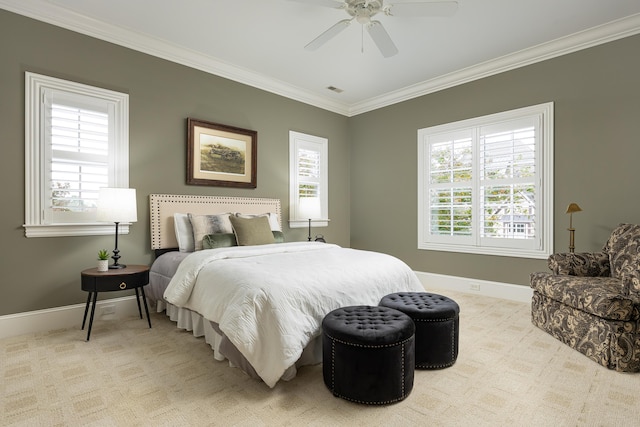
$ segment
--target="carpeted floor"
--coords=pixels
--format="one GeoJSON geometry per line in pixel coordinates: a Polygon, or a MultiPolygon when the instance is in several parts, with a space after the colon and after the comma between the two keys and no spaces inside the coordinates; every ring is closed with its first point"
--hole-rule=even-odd
{"type": "Polygon", "coordinates": [[[335,397],[323,386],[321,365],[302,368],[294,380],[280,383],[272,390],[224,362],[214,361],[210,347],[190,333],[176,329],[174,324],[162,314],[152,315],[153,329],[148,329],[146,321],[135,318],[120,322],[97,320],[94,325],[91,342],[85,342],[85,333],[79,329],[67,329],[0,340],[1,372],[2,425],[41,426],[147,426],[281,426],[413,426],[640,426],[640,374],[624,374],[605,369],[531,325],[528,304],[452,292],[439,292],[456,300],[461,308],[459,358],[453,367],[436,371],[415,371],[415,386],[408,398],[397,404],[381,407],[357,405],[335,397]]]}

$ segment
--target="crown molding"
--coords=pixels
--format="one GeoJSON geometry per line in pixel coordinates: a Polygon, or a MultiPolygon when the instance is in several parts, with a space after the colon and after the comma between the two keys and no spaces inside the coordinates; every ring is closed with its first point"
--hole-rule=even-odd
{"type": "Polygon", "coordinates": [[[351,105],[349,111],[349,117],[391,105],[490,76],[561,56],[640,33],[640,13],[625,18],[526,49],[463,69],[392,92],[351,105]]]}
{"type": "Polygon", "coordinates": [[[220,60],[186,48],[137,32],[112,25],[77,13],[48,2],[41,1],[7,0],[0,0],[0,8],[37,20],[118,45],[228,79],[314,106],[343,115],[348,115],[349,105],[331,100],[290,84],[220,60]]]}
{"type": "Polygon", "coordinates": [[[85,16],[45,1],[29,2],[22,0],[0,0],[0,8],[63,28],[151,55],[301,102],[349,117],[398,103],[486,77],[640,33],[640,13],[565,37],[457,71],[354,104],[340,103],[287,83],[182,47],[133,31],[120,28],[85,16]]]}

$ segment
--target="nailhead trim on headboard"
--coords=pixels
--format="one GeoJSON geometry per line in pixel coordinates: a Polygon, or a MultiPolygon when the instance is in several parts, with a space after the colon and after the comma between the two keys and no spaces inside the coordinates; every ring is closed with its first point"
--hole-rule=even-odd
{"type": "Polygon", "coordinates": [[[173,217],[174,213],[212,214],[228,212],[239,212],[247,214],[258,214],[270,212],[277,214],[278,222],[282,224],[280,199],[213,196],[150,194],[150,203],[151,250],[178,247],[174,229],[173,217]]]}

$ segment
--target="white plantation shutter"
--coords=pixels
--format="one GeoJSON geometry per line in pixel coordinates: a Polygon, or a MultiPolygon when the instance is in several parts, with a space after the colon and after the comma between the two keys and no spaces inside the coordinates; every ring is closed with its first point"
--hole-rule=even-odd
{"type": "Polygon", "coordinates": [[[315,227],[328,225],[328,143],[327,139],[301,133],[290,131],[290,227],[308,227],[308,218],[302,218],[300,214],[300,199],[305,198],[316,198],[320,200],[321,220],[311,222],[315,227]]]}
{"type": "Polygon", "coordinates": [[[297,156],[298,180],[298,197],[320,197],[321,161],[321,156],[319,151],[306,148],[298,148],[297,156]]]}
{"type": "Polygon", "coordinates": [[[552,251],[552,110],[552,104],[544,104],[470,120],[422,129],[418,133],[419,169],[419,249],[426,249],[539,258],[546,258],[552,251]]]}
{"type": "MultiPolygon", "coordinates": [[[[111,225],[97,223],[95,215],[99,187],[128,187],[128,95],[103,89],[27,72],[25,76],[26,88],[26,118],[25,155],[26,159],[25,214],[26,237],[108,234],[113,232],[111,225]]],[[[129,229],[125,224],[121,229],[125,234],[129,229]]]]}
{"type": "Polygon", "coordinates": [[[430,219],[429,223],[430,233],[434,236],[454,236],[463,237],[471,235],[471,226],[473,217],[472,200],[471,196],[473,172],[472,140],[467,131],[461,134],[439,135],[432,139],[430,144],[429,193],[430,219]]]}
{"type": "Polygon", "coordinates": [[[46,178],[50,184],[48,191],[45,195],[45,223],[72,222],[84,222],[93,220],[99,188],[109,186],[109,171],[114,169],[114,158],[109,156],[109,141],[113,139],[113,127],[109,119],[113,114],[113,106],[94,102],[89,98],[66,95],[57,91],[47,90],[45,94],[45,146],[49,147],[46,153],[46,178]]]}
{"type": "MultiPolygon", "coordinates": [[[[482,237],[498,239],[528,239],[533,241],[537,238],[535,218],[536,204],[536,132],[540,130],[537,124],[537,116],[508,122],[495,126],[484,126],[480,130],[481,202],[483,206],[481,219],[482,225],[480,229],[482,237]]],[[[492,244],[501,244],[497,240],[492,244]]]]}

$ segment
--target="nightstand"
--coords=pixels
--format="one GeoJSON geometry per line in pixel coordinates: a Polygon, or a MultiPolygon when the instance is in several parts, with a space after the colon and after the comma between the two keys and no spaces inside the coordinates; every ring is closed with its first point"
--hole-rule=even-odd
{"type": "Polygon", "coordinates": [[[150,329],[151,323],[144,288],[149,282],[149,267],[144,265],[128,265],[127,267],[118,269],[110,269],[105,272],[100,272],[95,268],[87,269],[81,272],[81,290],[88,292],[83,321],[82,328],[84,330],[88,310],[92,300],[91,314],[87,334],[87,341],[89,341],[93,322],[98,292],[108,292],[135,289],[136,298],[141,319],[143,319],[140,302],[140,296],[142,298],[150,329]]]}

